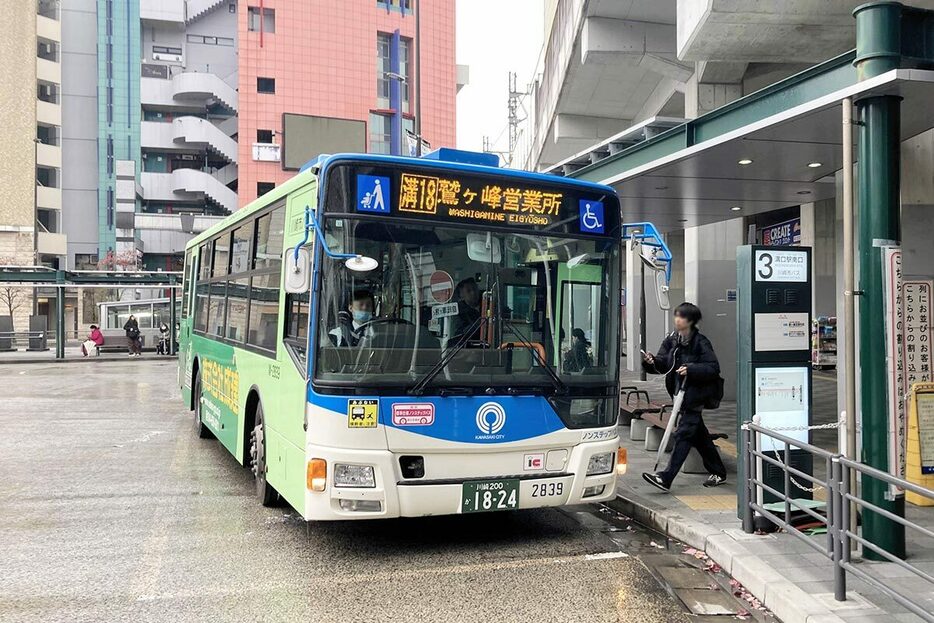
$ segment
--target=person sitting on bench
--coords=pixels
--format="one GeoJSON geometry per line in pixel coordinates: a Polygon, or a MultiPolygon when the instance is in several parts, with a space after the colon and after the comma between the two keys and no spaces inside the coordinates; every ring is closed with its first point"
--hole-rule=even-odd
{"type": "Polygon", "coordinates": [[[668,492],[674,479],[680,470],[692,447],[698,448],[705,468],[710,474],[704,484],[705,488],[723,484],[726,480],[726,470],[702,417],[702,409],[712,394],[719,391],[718,384],[720,370],[718,361],[710,341],[698,331],[697,324],[702,318],[700,308],[686,301],[674,309],[674,323],[676,331],[665,338],[656,354],[643,353],[643,367],[648,373],[665,375],[666,388],[672,397],[679,391],[684,391],[680,417],[674,435],[674,447],[667,469],[657,473],[642,473],[643,479],[660,490],[668,492]]]}
{"type": "Polygon", "coordinates": [[[93,352],[95,352],[98,347],[104,344],[104,337],[97,325],[91,324],[89,334],[86,340],[82,344],[82,350],[83,356],[88,357],[93,352]]]}

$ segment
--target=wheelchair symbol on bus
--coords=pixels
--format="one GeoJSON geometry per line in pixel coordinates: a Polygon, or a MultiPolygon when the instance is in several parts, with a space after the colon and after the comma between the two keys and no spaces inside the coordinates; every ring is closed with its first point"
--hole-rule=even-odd
{"type": "Polygon", "coordinates": [[[592,233],[605,233],[604,218],[604,208],[603,203],[599,201],[581,200],[579,206],[579,223],[581,232],[592,233]]]}

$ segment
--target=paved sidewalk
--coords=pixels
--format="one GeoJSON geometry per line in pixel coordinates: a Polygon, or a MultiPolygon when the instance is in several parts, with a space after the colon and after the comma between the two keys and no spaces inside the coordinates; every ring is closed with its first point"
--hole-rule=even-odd
{"type": "MultiPolygon", "coordinates": [[[[641,472],[654,469],[655,453],[645,452],[643,441],[631,441],[629,426],[620,426],[620,445],[628,449],[629,470],[618,486],[618,497],[612,506],[644,524],[705,553],[757,597],[785,623],[885,623],[921,620],[881,592],[848,575],[848,601],[840,603],[833,600],[833,568],[830,560],[791,534],[747,535],[742,531],[736,508],[735,403],[724,403],[718,413],[704,414],[710,430],[730,434],[728,442],[718,442],[728,473],[728,484],[714,489],[702,488],[704,475],[680,474],[668,495],[657,490],[641,480],[641,472]]],[[[934,593],[932,585],[891,563],[863,562],[864,567],[878,577],[892,578],[900,590],[926,596],[930,611],[934,611],[934,593]]],[[[934,574],[934,539],[913,538],[909,544],[910,560],[929,574],[934,574]]],[[[624,379],[623,384],[634,384],[646,389],[657,402],[667,397],[658,377],[643,383],[624,379]]],[[[919,509],[909,505],[909,518],[934,527],[934,509],[919,509]]]]}

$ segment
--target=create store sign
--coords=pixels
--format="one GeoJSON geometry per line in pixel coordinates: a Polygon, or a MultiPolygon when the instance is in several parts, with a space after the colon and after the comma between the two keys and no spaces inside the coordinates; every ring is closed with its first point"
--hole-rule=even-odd
{"type": "Polygon", "coordinates": [[[800,245],[801,239],[801,231],[800,218],[796,218],[787,221],[759,229],[761,244],[765,246],[787,246],[800,245]]]}

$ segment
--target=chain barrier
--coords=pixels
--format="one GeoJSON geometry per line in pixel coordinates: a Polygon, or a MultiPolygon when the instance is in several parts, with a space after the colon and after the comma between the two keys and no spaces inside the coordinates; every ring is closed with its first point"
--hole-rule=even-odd
{"type": "MultiPolygon", "coordinates": [[[[838,421],[818,425],[802,426],[770,427],[770,429],[779,432],[800,432],[816,430],[828,430],[837,429],[846,424],[846,418],[842,413],[838,421]]],[[[821,485],[816,485],[813,487],[809,487],[798,482],[793,476],[789,474],[789,481],[796,487],[802,491],[812,494],[826,488],[821,485]]],[[[772,450],[774,457],[777,462],[783,462],[779,455],[777,450],[772,450]]]]}

